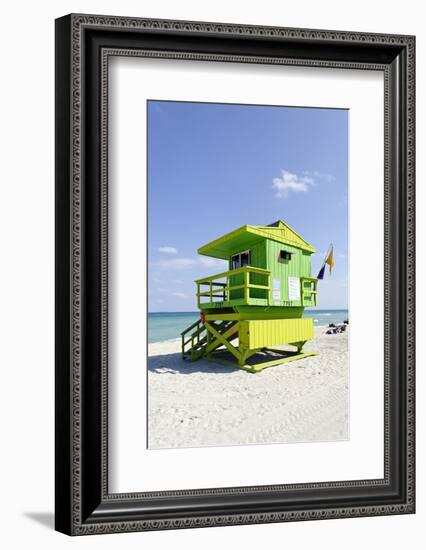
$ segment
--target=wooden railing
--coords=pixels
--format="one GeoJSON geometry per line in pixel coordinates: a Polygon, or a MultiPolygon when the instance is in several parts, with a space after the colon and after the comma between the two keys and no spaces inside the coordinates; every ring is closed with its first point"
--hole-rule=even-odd
{"type": "Polygon", "coordinates": [[[310,277],[301,277],[301,302],[302,306],[316,306],[317,302],[317,283],[318,279],[310,277]]]}
{"type": "Polygon", "coordinates": [[[196,280],[197,288],[197,298],[198,308],[202,305],[214,305],[220,302],[221,306],[232,305],[232,303],[237,301],[244,304],[249,304],[252,298],[251,288],[260,290],[261,298],[269,304],[270,296],[270,281],[271,271],[249,266],[239,268],[211,276],[196,280]],[[251,275],[255,275],[259,278],[266,280],[266,284],[253,283],[251,275]],[[241,296],[235,296],[237,290],[242,290],[241,296]],[[242,279],[242,283],[235,284],[235,279],[242,279]],[[207,291],[201,289],[207,286],[207,291]]]}
{"type": "Polygon", "coordinates": [[[193,354],[196,350],[195,347],[200,347],[206,339],[204,333],[206,329],[202,321],[201,320],[197,320],[183,331],[181,334],[181,345],[182,355],[189,353],[193,358],[193,354]],[[190,345],[188,348],[188,343],[190,345]]]}

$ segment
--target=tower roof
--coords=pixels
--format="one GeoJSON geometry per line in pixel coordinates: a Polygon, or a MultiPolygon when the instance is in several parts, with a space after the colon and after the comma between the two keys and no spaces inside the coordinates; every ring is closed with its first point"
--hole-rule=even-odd
{"type": "Polygon", "coordinates": [[[237,249],[243,250],[249,248],[258,242],[263,239],[269,239],[301,249],[311,253],[315,253],[315,248],[311,245],[287,224],[282,220],[278,220],[269,225],[261,226],[245,225],[210,242],[199,248],[197,252],[200,254],[223,259],[228,259],[232,253],[237,249]]]}

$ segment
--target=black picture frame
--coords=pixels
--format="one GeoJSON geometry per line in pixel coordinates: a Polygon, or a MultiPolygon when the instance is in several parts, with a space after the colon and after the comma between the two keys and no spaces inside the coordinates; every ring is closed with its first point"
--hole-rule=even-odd
{"type": "Polygon", "coordinates": [[[56,530],[71,535],[77,535],[257,523],[415,513],[414,409],[414,272],[415,38],[411,36],[146,19],[110,16],[71,14],[56,20],[56,426],[56,530]],[[384,201],[385,217],[384,330],[385,336],[384,479],[179,491],[120,494],[108,494],[107,444],[108,438],[107,413],[108,393],[107,364],[107,187],[106,130],[108,111],[106,80],[109,55],[134,55],[138,53],[148,57],[223,60],[231,62],[268,63],[383,71],[385,84],[384,201]]]}

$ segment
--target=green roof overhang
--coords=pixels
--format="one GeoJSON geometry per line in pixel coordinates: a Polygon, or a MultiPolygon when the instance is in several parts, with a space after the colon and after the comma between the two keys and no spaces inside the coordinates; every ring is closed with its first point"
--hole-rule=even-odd
{"type": "Polygon", "coordinates": [[[251,233],[248,229],[249,226],[243,226],[199,248],[196,252],[199,254],[222,259],[229,259],[233,253],[237,251],[247,249],[261,240],[259,236],[251,233]]]}

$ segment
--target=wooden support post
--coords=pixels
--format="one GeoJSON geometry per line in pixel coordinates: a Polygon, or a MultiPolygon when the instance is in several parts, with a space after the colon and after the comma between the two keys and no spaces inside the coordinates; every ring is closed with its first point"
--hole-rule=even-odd
{"type": "Polygon", "coordinates": [[[248,271],[247,271],[245,272],[244,273],[244,304],[246,304],[246,306],[249,302],[249,277],[250,275],[248,271]]]}
{"type": "Polygon", "coordinates": [[[210,357],[210,353],[208,352],[211,342],[211,334],[209,330],[207,330],[206,343],[206,352],[207,357],[210,357]]]}
{"type": "Polygon", "coordinates": [[[221,345],[223,345],[235,356],[238,362],[241,355],[239,351],[228,341],[228,338],[233,335],[237,332],[239,327],[239,323],[237,323],[231,327],[223,334],[219,333],[213,325],[208,322],[205,322],[205,326],[210,333],[216,338],[211,343],[206,350],[207,353],[209,353],[221,345]]]}

